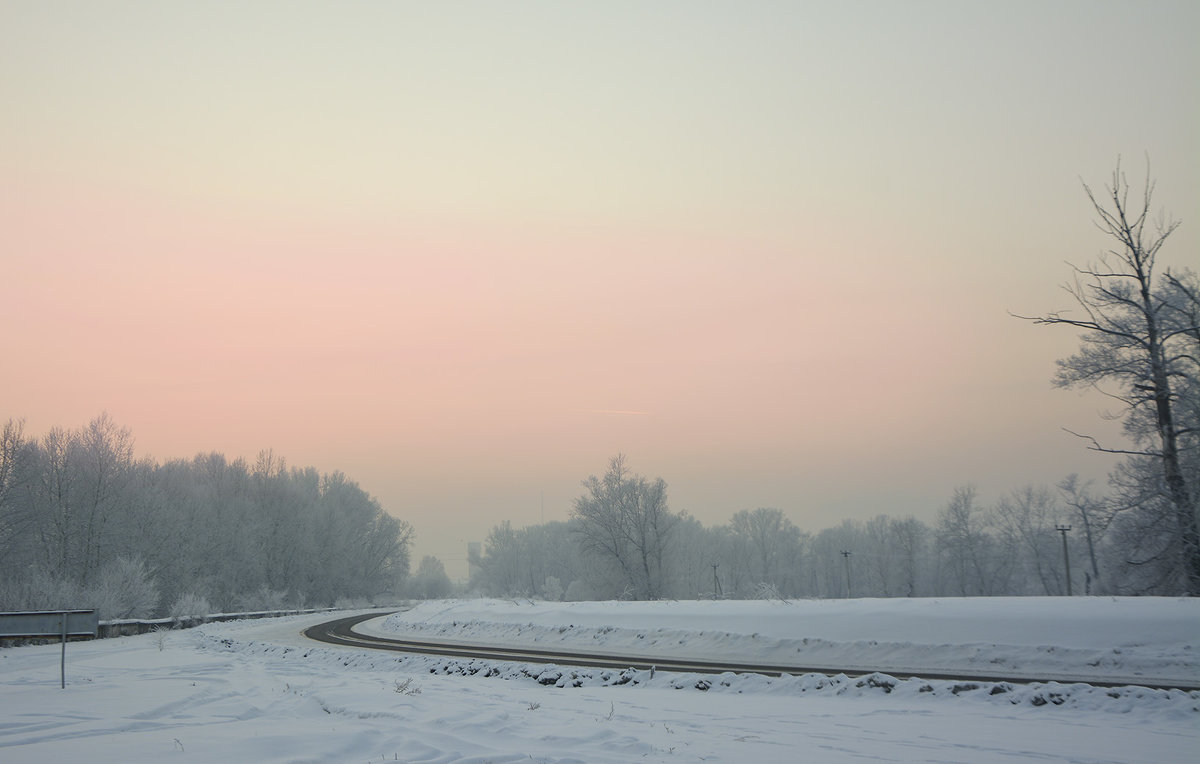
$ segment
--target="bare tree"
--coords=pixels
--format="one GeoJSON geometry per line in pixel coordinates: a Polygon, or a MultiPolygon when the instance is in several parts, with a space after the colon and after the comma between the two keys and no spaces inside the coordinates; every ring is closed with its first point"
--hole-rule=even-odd
{"type": "Polygon", "coordinates": [[[924,523],[911,516],[891,520],[891,531],[899,556],[898,567],[904,590],[903,595],[909,597],[918,596],[918,585],[924,565],[924,559],[927,553],[929,529],[924,523]]]}
{"type": "Polygon", "coordinates": [[[1006,547],[1018,556],[1026,579],[1035,576],[1040,595],[1058,595],[1066,593],[1062,575],[1059,539],[1056,535],[1056,520],[1062,513],[1056,502],[1056,497],[1047,487],[1027,485],[1011,492],[996,504],[993,511],[996,525],[1007,541],[1006,547]]]}
{"type": "Polygon", "coordinates": [[[892,520],[885,515],[879,515],[865,522],[864,529],[864,540],[865,544],[863,566],[868,571],[868,579],[871,583],[875,593],[883,597],[894,597],[893,585],[900,576],[896,570],[896,548],[892,534],[894,528],[892,520]]]}
{"type": "Polygon", "coordinates": [[[759,508],[754,510],[740,510],[730,521],[729,528],[735,542],[745,551],[752,583],[771,587],[782,595],[789,596],[793,594],[790,582],[799,563],[802,535],[800,531],[778,508],[759,508]]]}
{"type": "Polygon", "coordinates": [[[1079,523],[1086,546],[1088,557],[1088,569],[1085,576],[1085,594],[1104,593],[1098,556],[1098,544],[1103,537],[1112,519],[1112,513],[1104,500],[1092,494],[1089,482],[1081,482],[1076,474],[1071,474],[1058,483],[1059,490],[1075,521],[1079,523]]]}
{"type": "Polygon", "coordinates": [[[16,556],[14,547],[24,534],[32,519],[27,490],[33,475],[32,467],[35,445],[24,436],[24,421],[9,419],[0,431],[0,570],[16,556]]]}
{"type": "Polygon", "coordinates": [[[576,500],[571,513],[582,549],[616,564],[632,595],[639,599],[658,599],[663,593],[665,560],[673,529],[683,516],[669,511],[666,496],[666,483],[660,478],[650,481],[629,472],[622,454],[611,458],[609,469],[603,477],[591,476],[582,482],[587,492],[576,500]]]}
{"type": "Polygon", "coordinates": [[[109,555],[115,537],[135,529],[119,527],[118,520],[123,514],[129,499],[128,484],[134,462],[133,456],[134,442],[130,428],[118,426],[106,412],[94,418],[75,436],[77,456],[75,462],[81,483],[75,495],[83,524],[82,531],[84,575],[88,575],[98,570],[109,555]]]}
{"type": "Polygon", "coordinates": [[[512,527],[510,521],[505,520],[490,530],[481,554],[471,551],[470,561],[477,571],[475,579],[471,581],[471,585],[481,587],[493,596],[508,596],[533,593],[519,590],[522,582],[521,569],[521,544],[517,533],[512,527]]]}
{"type": "MultiPolygon", "coordinates": [[[[1057,386],[1095,388],[1121,405],[1125,429],[1135,446],[1127,449],[1103,445],[1091,436],[1083,436],[1094,450],[1151,461],[1159,475],[1172,530],[1168,544],[1154,553],[1154,558],[1177,570],[1178,588],[1190,595],[1200,594],[1200,532],[1196,512],[1196,474],[1185,469],[1186,451],[1196,449],[1197,423],[1185,420],[1185,410],[1194,410],[1200,352],[1196,279],[1189,271],[1167,272],[1156,279],[1157,255],[1180,222],[1159,215],[1152,220],[1153,182],[1148,173],[1140,199],[1129,200],[1130,187],[1118,162],[1110,184],[1100,196],[1084,183],[1084,190],[1095,211],[1097,227],[1116,244],[1085,268],[1073,265],[1074,279],[1063,287],[1076,303],[1078,313],[1057,312],[1037,317],[1018,316],[1038,324],[1063,325],[1082,330],[1080,351],[1058,363],[1057,386]]],[[[1146,504],[1129,508],[1144,512],[1146,504]]]]}
{"type": "Polygon", "coordinates": [[[992,596],[1006,591],[1014,564],[1011,553],[1000,549],[996,540],[989,532],[989,521],[983,508],[978,504],[976,491],[971,485],[956,489],[950,501],[938,513],[936,538],[940,561],[944,563],[952,579],[953,586],[961,596],[992,596]]]}
{"type": "Polygon", "coordinates": [[[682,518],[672,530],[672,537],[669,596],[691,599],[724,596],[729,596],[727,585],[731,579],[731,536],[728,526],[706,527],[692,516],[682,518]]]}
{"type": "Polygon", "coordinates": [[[453,587],[451,580],[446,572],[443,563],[435,556],[424,556],[419,564],[416,572],[409,581],[408,588],[411,595],[419,599],[441,599],[449,596],[453,587]]]}
{"type": "Polygon", "coordinates": [[[341,473],[322,476],[313,468],[285,471],[283,461],[266,451],[253,474],[242,459],[229,464],[220,454],[200,455],[192,461],[175,460],[162,465],[132,459],[132,435],[103,414],[78,430],[51,429],[42,439],[26,439],[18,421],[0,428],[0,609],[77,606],[93,595],[112,613],[149,613],[160,604],[165,608],[187,596],[228,611],[250,601],[255,609],[270,601],[334,603],[340,597],[354,598],[396,592],[408,573],[412,526],[384,512],[379,503],[341,473]]]}

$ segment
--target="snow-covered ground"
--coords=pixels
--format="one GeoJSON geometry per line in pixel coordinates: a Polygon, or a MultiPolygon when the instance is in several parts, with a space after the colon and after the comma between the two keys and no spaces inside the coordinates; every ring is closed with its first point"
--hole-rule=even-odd
{"type": "Polygon", "coordinates": [[[370,634],[644,656],[658,656],[867,671],[921,672],[1045,679],[1086,678],[1095,681],[1159,684],[1182,680],[1200,687],[1200,600],[1157,598],[1014,598],[620,602],[556,603],[502,600],[464,600],[427,603],[358,630],[370,634]]]}
{"type": "MultiPolygon", "coordinates": [[[[947,762],[1194,762],[1200,746],[1200,693],[1050,683],[1031,686],[815,675],[780,677],[619,672],[449,660],[326,646],[306,641],[299,632],[328,614],[205,625],[194,629],[67,645],[67,689],[60,689],[58,645],[0,649],[0,762],[84,761],[358,762],[679,761],[760,762],[924,761],[947,762]]],[[[817,665],[846,662],[865,667],[1047,671],[1196,680],[1200,643],[1200,602],[1195,600],[1072,598],[660,603],[537,603],[478,600],[425,603],[402,615],[374,620],[363,630],[451,639],[597,648],[604,651],[780,662],[783,654],[817,665]]]]}

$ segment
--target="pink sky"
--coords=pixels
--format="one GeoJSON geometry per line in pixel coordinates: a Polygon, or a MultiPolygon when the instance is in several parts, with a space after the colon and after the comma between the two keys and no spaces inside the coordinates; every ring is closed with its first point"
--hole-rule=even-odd
{"type": "Polygon", "coordinates": [[[1150,154],[1160,203],[1185,221],[1163,258],[1179,266],[1198,248],[1191,216],[1200,206],[1194,7],[1164,2],[1130,15],[1124,3],[1004,6],[788,4],[505,6],[448,3],[210,6],[188,12],[154,3],[0,3],[0,91],[7,117],[0,123],[1,417],[25,418],[30,432],[81,425],[104,410],[135,433],[139,454],[162,460],[216,450],[236,459],[271,447],[293,465],[343,471],[418,530],[417,554],[437,553],[457,576],[467,540],[481,540],[493,523],[564,519],[583,479],[621,450],[636,471],[668,480],[673,506],[716,524],[740,509],[775,505],[808,530],[883,512],[931,517],[959,483],[977,483],[988,501],[1024,483],[1051,482],[1074,470],[1099,478],[1108,465],[1059,429],[1112,432],[1095,417],[1103,402],[1050,388],[1055,360],[1073,349],[1073,337],[1009,318],[1063,307],[1064,260],[1085,261],[1101,249],[1078,179],[1103,185],[1119,152],[1137,183],[1150,154]],[[1114,57],[1132,38],[1139,55],[1114,57]]]}

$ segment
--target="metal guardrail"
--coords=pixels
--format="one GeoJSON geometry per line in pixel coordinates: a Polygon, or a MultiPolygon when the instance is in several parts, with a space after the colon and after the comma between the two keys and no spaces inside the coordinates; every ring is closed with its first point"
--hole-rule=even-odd
{"type": "Polygon", "coordinates": [[[17,638],[62,637],[97,637],[99,632],[99,620],[96,610],[78,610],[0,612],[0,637],[17,638]]]}
{"type": "Polygon", "coordinates": [[[168,617],[156,619],[117,619],[100,621],[98,636],[102,638],[137,635],[161,630],[189,628],[206,623],[312,614],[335,611],[337,608],[317,608],[233,613],[224,613],[179,617],[168,617]]]}
{"type": "MultiPolygon", "coordinates": [[[[336,612],[338,608],[321,608],[256,611],[169,617],[153,619],[119,619],[99,620],[95,629],[74,630],[74,621],[69,622],[68,638],[105,638],[137,635],[162,630],[189,628],[207,623],[336,612]]],[[[61,637],[61,629],[56,615],[63,612],[88,613],[93,611],[78,610],[74,611],[38,611],[0,612],[0,640],[43,639],[61,637]],[[45,624],[30,627],[31,621],[25,621],[26,626],[17,626],[18,621],[14,620],[5,625],[5,616],[22,616],[40,615],[53,617],[54,629],[48,632],[40,630],[45,624]]]]}
{"type": "Polygon", "coordinates": [[[98,613],[94,610],[61,610],[59,611],[29,611],[0,613],[0,637],[19,637],[23,638],[60,637],[62,647],[60,663],[60,687],[65,689],[65,658],[66,644],[70,636],[97,638],[99,631],[98,613]]]}
{"type": "Polygon", "coordinates": [[[162,630],[194,627],[207,622],[262,618],[329,612],[335,608],[224,613],[200,616],[151,619],[119,619],[100,621],[95,610],[20,611],[0,612],[0,640],[60,639],[62,643],[61,672],[60,686],[65,689],[65,660],[66,642],[72,639],[128,636],[162,630]]]}

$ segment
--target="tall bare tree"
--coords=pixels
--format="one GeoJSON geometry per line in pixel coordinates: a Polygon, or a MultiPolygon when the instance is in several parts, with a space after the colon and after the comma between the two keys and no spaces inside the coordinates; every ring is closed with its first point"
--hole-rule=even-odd
{"type": "Polygon", "coordinates": [[[1065,504],[1071,510],[1070,515],[1079,524],[1086,546],[1088,557],[1088,565],[1085,574],[1085,594],[1105,593],[1099,562],[1097,546],[1112,520],[1111,504],[1092,494],[1089,481],[1080,481],[1077,474],[1072,473],[1058,483],[1058,488],[1065,504]]]}
{"type": "Polygon", "coordinates": [[[1005,544],[1021,561],[1021,569],[1029,583],[1036,585],[1038,594],[1057,595],[1066,594],[1056,521],[1064,512],[1057,504],[1056,495],[1047,487],[1026,485],[1001,498],[992,510],[993,520],[1005,544]]]}
{"type": "Polygon", "coordinates": [[[583,549],[615,564],[620,570],[630,592],[637,599],[657,599],[663,595],[666,556],[672,532],[682,516],[671,512],[667,504],[665,481],[661,477],[652,481],[628,471],[624,456],[619,454],[611,459],[609,469],[603,477],[591,476],[583,482],[586,493],[575,501],[572,514],[579,543],[583,549]]]}
{"type": "MultiPolygon", "coordinates": [[[[1161,547],[1138,564],[1158,561],[1174,569],[1178,588],[1189,595],[1200,595],[1200,526],[1197,521],[1197,472],[1185,466],[1196,462],[1197,424],[1187,416],[1196,410],[1200,361],[1200,338],[1197,279],[1189,270],[1156,272],[1158,254],[1180,222],[1151,212],[1154,184],[1148,171],[1143,191],[1131,201],[1129,184],[1118,162],[1109,185],[1100,194],[1084,183],[1084,189],[1096,215],[1096,226],[1115,244],[1086,267],[1074,266],[1074,279],[1063,286],[1078,310],[1035,317],[1019,316],[1038,324],[1070,326],[1082,331],[1079,352],[1058,362],[1057,386],[1095,388],[1121,405],[1125,429],[1134,444],[1132,448],[1116,448],[1085,435],[1092,449],[1149,462],[1161,487],[1141,493],[1168,508],[1171,530],[1161,547]]],[[[1149,511],[1148,503],[1127,507],[1133,511],[1149,511]]]]}
{"type": "Polygon", "coordinates": [[[0,574],[4,571],[5,563],[11,562],[16,556],[14,547],[19,541],[32,520],[27,491],[33,475],[32,464],[34,457],[35,444],[25,437],[23,420],[8,419],[0,430],[0,574]]]}
{"type": "Polygon", "coordinates": [[[992,596],[1006,592],[1014,565],[1011,552],[999,548],[999,544],[989,531],[987,513],[979,503],[976,490],[970,485],[956,488],[951,500],[938,512],[936,531],[936,544],[940,563],[944,564],[946,583],[961,596],[992,596]]]}
{"type": "Polygon", "coordinates": [[[758,508],[754,510],[741,510],[732,517],[729,528],[735,542],[747,556],[748,570],[752,583],[762,588],[767,588],[782,596],[791,596],[791,580],[800,561],[802,533],[778,508],[758,508]]]}
{"type": "Polygon", "coordinates": [[[924,577],[930,532],[929,527],[911,515],[906,517],[891,519],[891,534],[898,553],[898,565],[900,578],[897,583],[902,584],[902,595],[909,597],[918,596],[919,585],[925,586],[924,577]]]}

